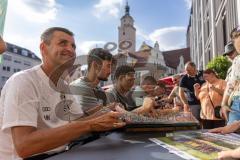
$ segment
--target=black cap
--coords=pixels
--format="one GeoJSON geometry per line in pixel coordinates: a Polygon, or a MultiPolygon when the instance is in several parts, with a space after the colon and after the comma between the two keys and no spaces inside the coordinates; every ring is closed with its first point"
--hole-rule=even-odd
{"type": "Polygon", "coordinates": [[[230,42],[226,45],[225,46],[224,52],[223,56],[226,56],[230,53],[234,51],[235,51],[235,50],[234,46],[232,42],[230,42]]]}

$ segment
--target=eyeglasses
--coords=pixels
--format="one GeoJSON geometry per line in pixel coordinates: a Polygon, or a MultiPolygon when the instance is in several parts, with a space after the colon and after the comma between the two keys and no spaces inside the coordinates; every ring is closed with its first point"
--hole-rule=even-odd
{"type": "Polygon", "coordinates": [[[234,39],[238,37],[239,35],[240,37],[240,26],[235,27],[231,32],[230,35],[231,39],[234,39]]]}

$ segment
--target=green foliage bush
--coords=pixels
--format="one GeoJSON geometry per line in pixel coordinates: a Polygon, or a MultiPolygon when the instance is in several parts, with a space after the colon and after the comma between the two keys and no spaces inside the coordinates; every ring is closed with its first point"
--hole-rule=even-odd
{"type": "Polygon", "coordinates": [[[231,62],[225,57],[223,56],[219,56],[217,57],[212,60],[207,64],[207,68],[212,69],[218,74],[219,78],[224,79],[226,78],[228,68],[231,66],[231,62]]]}

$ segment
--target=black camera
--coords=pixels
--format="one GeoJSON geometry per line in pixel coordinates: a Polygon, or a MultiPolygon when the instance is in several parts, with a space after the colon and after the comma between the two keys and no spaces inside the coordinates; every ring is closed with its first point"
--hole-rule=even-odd
{"type": "Polygon", "coordinates": [[[214,108],[214,114],[216,118],[222,119],[221,114],[221,106],[217,106],[215,107],[214,108]]]}

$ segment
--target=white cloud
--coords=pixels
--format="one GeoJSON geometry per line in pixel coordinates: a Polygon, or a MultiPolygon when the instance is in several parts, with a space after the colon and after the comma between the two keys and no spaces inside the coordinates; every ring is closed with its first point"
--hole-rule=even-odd
{"type": "Polygon", "coordinates": [[[162,28],[154,30],[153,32],[149,34],[149,37],[152,42],[158,41],[159,45],[161,50],[169,50],[181,48],[185,46],[186,36],[186,27],[179,26],[175,26],[175,27],[162,28]]]}
{"type": "Polygon", "coordinates": [[[192,0],[184,0],[187,8],[190,9],[192,5],[192,0]]]}
{"type": "Polygon", "coordinates": [[[158,41],[160,48],[162,51],[166,50],[170,50],[182,48],[186,46],[186,27],[180,26],[171,26],[173,27],[169,27],[156,29],[148,34],[141,29],[140,27],[136,27],[137,29],[137,33],[138,42],[142,43],[142,41],[144,41],[149,44],[152,45],[157,41],[158,41]]]}
{"type": "Polygon", "coordinates": [[[9,0],[8,8],[8,12],[10,10],[14,16],[15,15],[21,16],[21,18],[23,18],[28,21],[36,23],[46,23],[56,18],[57,11],[60,6],[60,5],[57,4],[55,0],[32,0],[9,0]]]}
{"type": "Polygon", "coordinates": [[[150,40],[149,35],[144,32],[140,27],[136,26],[135,25],[136,29],[136,35],[142,40],[150,40]]]}
{"type": "Polygon", "coordinates": [[[4,35],[4,39],[8,42],[28,49],[40,56],[39,51],[40,34],[44,29],[48,28],[51,23],[56,19],[58,8],[62,6],[54,0],[9,0],[8,5],[5,24],[4,35]]]}
{"type": "Polygon", "coordinates": [[[98,47],[102,47],[107,43],[104,41],[83,41],[85,42],[78,43],[77,47],[78,45],[77,53],[78,55],[87,54],[90,50],[91,49],[98,47]]]}
{"type": "Polygon", "coordinates": [[[7,37],[7,42],[14,44],[27,49],[32,51],[33,52],[40,58],[41,58],[39,47],[40,41],[39,35],[32,35],[34,34],[25,35],[23,38],[23,35],[16,33],[9,33],[7,37]]]}
{"type": "Polygon", "coordinates": [[[123,0],[100,0],[96,5],[95,3],[94,8],[93,12],[94,16],[97,16],[95,17],[100,18],[104,16],[112,16],[116,18],[118,17],[120,10],[121,7],[123,3],[123,0]]]}

